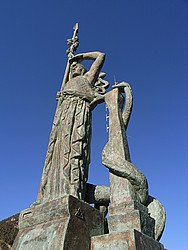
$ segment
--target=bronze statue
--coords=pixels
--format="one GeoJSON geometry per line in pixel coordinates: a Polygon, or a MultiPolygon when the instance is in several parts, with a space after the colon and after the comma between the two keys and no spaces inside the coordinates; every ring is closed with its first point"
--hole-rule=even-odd
{"type": "MultiPolygon", "coordinates": [[[[103,97],[105,92],[105,88],[108,87],[108,83],[102,79],[105,75],[103,74],[99,76],[99,73],[103,65],[105,58],[105,54],[100,52],[91,52],[80,54],[73,56],[73,51],[68,50],[68,65],[65,74],[61,90],[57,95],[58,105],[55,116],[49,141],[42,177],[37,200],[39,202],[51,200],[69,194],[83,200],[85,196],[85,189],[88,176],[88,168],[90,161],[90,150],[91,128],[91,111],[98,103],[103,101],[103,97]],[[80,62],[84,60],[94,60],[88,72],[80,62]]],[[[69,38],[68,43],[72,45],[75,43],[71,43],[69,38]]]]}
{"type": "Polygon", "coordinates": [[[76,35],[78,30],[78,24],[75,24],[73,38],[67,40],[70,47],[67,51],[68,60],[61,89],[57,94],[58,103],[51,132],[37,200],[31,207],[21,212],[19,220],[19,232],[12,249],[65,249],[90,249],[94,250],[109,249],[164,249],[163,245],[158,242],[163,232],[166,216],[164,208],[159,201],[148,195],[148,185],[146,177],[137,167],[132,164],[127,139],[126,132],[132,109],[133,99],[130,85],[125,82],[115,83],[112,90],[106,93],[109,83],[103,79],[106,74],[101,71],[105,58],[105,54],[100,52],[91,52],[74,55],[78,45],[78,39],[76,35]],[[91,118],[91,113],[97,104],[105,101],[109,111],[109,139],[102,153],[102,164],[109,169],[110,187],[104,186],[97,186],[87,183],[89,162],[90,162],[91,118]],[[94,60],[88,71],[79,63],[85,60],[94,60]],[[109,217],[105,218],[108,211],[109,217]],[[125,91],[125,98],[122,96],[125,91]],[[93,202],[94,207],[90,206],[93,202]]]}

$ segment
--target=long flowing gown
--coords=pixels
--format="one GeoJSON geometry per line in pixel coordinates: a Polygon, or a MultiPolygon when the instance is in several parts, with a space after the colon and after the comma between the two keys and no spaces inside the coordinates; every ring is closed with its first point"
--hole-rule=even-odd
{"type": "Polygon", "coordinates": [[[94,97],[94,91],[91,87],[86,77],[82,76],[77,76],[69,81],[65,86],[59,101],[60,102],[55,115],[51,133],[44,166],[39,190],[37,200],[39,202],[44,202],[61,197],[65,195],[72,195],[80,199],[84,199],[85,191],[85,187],[88,175],[88,168],[90,160],[90,150],[91,128],[91,116],[90,103],[94,97]]]}

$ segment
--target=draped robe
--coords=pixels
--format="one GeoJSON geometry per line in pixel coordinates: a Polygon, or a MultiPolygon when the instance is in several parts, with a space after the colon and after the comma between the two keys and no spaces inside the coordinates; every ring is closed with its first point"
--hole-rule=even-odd
{"type": "Polygon", "coordinates": [[[47,152],[37,199],[38,202],[45,202],[66,195],[72,195],[80,199],[84,199],[86,182],[88,177],[88,168],[90,160],[90,150],[91,128],[91,115],[90,104],[94,97],[95,92],[88,82],[87,77],[83,76],[77,76],[66,83],[61,95],[51,131],[47,152]]]}

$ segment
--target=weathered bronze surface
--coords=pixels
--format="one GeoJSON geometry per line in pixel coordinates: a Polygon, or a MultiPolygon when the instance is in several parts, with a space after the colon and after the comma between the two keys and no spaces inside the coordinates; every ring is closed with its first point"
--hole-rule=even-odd
{"type": "Polygon", "coordinates": [[[73,55],[79,45],[77,36],[78,24],[74,28],[74,33],[72,39],[68,39],[69,50],[67,50],[68,60],[62,85],[60,90],[57,94],[58,103],[51,132],[39,190],[37,200],[31,207],[21,212],[19,222],[19,232],[12,249],[53,249],[82,250],[91,249],[95,250],[102,249],[164,249],[162,245],[155,240],[160,240],[165,224],[165,211],[162,205],[154,198],[148,195],[148,184],[145,176],[137,167],[132,164],[127,139],[126,132],[132,110],[133,100],[131,86],[125,82],[115,84],[110,92],[106,93],[106,89],[110,84],[103,78],[107,75],[101,71],[105,58],[105,54],[101,52],[90,52],[73,55]],[[109,110],[109,139],[102,153],[102,164],[109,169],[110,187],[102,186],[96,186],[87,182],[90,159],[91,124],[92,110],[100,103],[105,102],[109,110]],[[93,60],[92,65],[88,71],[79,63],[85,60],[93,60]],[[104,218],[109,210],[109,218],[104,218]],[[94,203],[94,208],[89,205],[94,203]]]}
{"type": "Polygon", "coordinates": [[[38,205],[35,205],[30,208],[25,210],[21,212],[19,222],[19,232],[17,236],[12,249],[18,249],[22,250],[31,249],[44,249],[57,250],[64,249],[68,250],[79,249],[90,249],[90,242],[92,236],[104,234],[104,215],[94,208],[93,208],[86,203],[77,199],[77,198],[70,196],[66,196],[61,198],[38,205]]]}
{"type": "Polygon", "coordinates": [[[147,181],[143,173],[135,166],[131,162],[126,132],[132,109],[132,92],[129,84],[124,82],[113,86],[113,90],[105,94],[105,101],[109,111],[109,140],[102,152],[102,163],[109,169],[110,185],[110,199],[111,205],[109,208],[109,214],[108,223],[109,233],[125,232],[134,229],[147,235],[155,240],[159,240],[163,231],[166,217],[164,208],[159,201],[148,195],[148,186],[147,181]],[[124,103],[124,97],[122,96],[121,92],[125,92],[126,101],[123,113],[122,111],[124,103]]]}
{"type": "Polygon", "coordinates": [[[104,61],[104,54],[99,52],[91,52],[78,55],[72,58],[72,61],[78,61],[86,59],[90,59],[94,61],[90,69],[86,74],[85,71],[80,65],[72,63],[70,69],[70,75],[58,97],[59,101],[50,136],[48,148],[39,191],[37,201],[39,203],[55,199],[68,194],[72,195],[84,201],[86,184],[88,176],[88,168],[90,160],[90,154],[91,122],[91,103],[94,104],[97,93],[97,88],[95,85],[96,80],[104,61]]]}
{"type": "Polygon", "coordinates": [[[138,230],[130,230],[125,232],[117,234],[116,233],[112,234],[104,235],[100,236],[92,237],[91,248],[91,250],[115,250],[113,249],[120,250],[165,250],[163,245],[151,238],[142,233],[137,231],[138,230]]]}

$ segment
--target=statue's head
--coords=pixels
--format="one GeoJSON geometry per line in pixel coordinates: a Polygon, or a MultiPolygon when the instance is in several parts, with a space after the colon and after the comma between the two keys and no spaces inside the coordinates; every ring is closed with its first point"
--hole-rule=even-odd
{"type": "Polygon", "coordinates": [[[71,65],[70,70],[71,78],[82,75],[84,75],[87,71],[83,65],[79,63],[75,62],[74,61],[71,65]]]}

